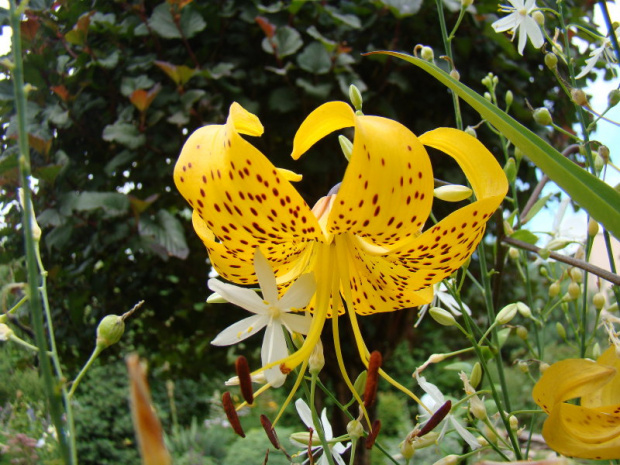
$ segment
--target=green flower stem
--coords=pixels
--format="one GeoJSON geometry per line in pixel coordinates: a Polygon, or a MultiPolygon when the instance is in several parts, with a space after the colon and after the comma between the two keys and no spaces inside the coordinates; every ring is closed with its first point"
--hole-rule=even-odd
{"type": "Polygon", "coordinates": [[[582,144],[583,143],[582,139],[566,130],[562,128],[554,123],[551,123],[551,125],[557,132],[561,133],[571,139],[572,139],[578,143],[582,144]]]}
{"type": "Polygon", "coordinates": [[[321,444],[323,448],[323,453],[326,457],[330,465],[335,465],[334,461],[329,444],[324,435],[323,428],[316,410],[315,403],[315,397],[317,374],[313,372],[311,376],[310,395],[310,405],[313,422],[316,429],[315,433],[317,434],[320,440],[321,444]]]}
{"type": "Polygon", "coordinates": [[[43,321],[43,315],[38,283],[40,279],[35,249],[35,241],[33,236],[31,191],[29,181],[31,176],[26,117],[26,97],[24,87],[24,74],[21,43],[20,21],[22,12],[27,3],[23,1],[18,9],[14,0],[10,0],[10,20],[12,31],[12,44],[14,67],[12,71],[17,115],[20,181],[24,195],[23,221],[25,244],[29,305],[31,313],[31,320],[39,353],[40,370],[49,406],[50,416],[57,432],[60,454],[65,464],[75,463],[71,451],[74,447],[75,441],[74,436],[68,440],[65,430],[62,417],[65,410],[58,392],[58,384],[62,381],[53,379],[52,369],[48,353],[43,321]]]}
{"type": "Polygon", "coordinates": [[[394,459],[391,455],[382,445],[377,442],[375,442],[374,447],[377,447],[385,456],[387,458],[393,463],[396,465],[400,465],[399,462],[394,459]]]}
{"type": "MultiPolygon", "coordinates": [[[[450,66],[454,66],[453,54],[451,44],[451,36],[448,35],[443,6],[443,0],[436,0],[441,33],[446,54],[450,62],[450,66]]],[[[462,130],[463,128],[463,123],[460,109],[460,105],[458,96],[455,92],[451,91],[455,113],[455,124],[456,128],[462,130]]],[[[453,32],[455,32],[456,26],[453,32]]]]}
{"type": "Polygon", "coordinates": [[[72,384],[71,389],[68,394],[69,399],[71,399],[79,384],[81,380],[98,356],[103,350],[103,346],[97,344],[90,357],[81,370],[75,379],[72,384]]]}
{"type": "MultiPolygon", "coordinates": [[[[608,231],[604,228],[603,234],[608,254],[611,272],[615,275],[617,275],[615,260],[612,247],[610,235],[608,231]]],[[[612,286],[612,290],[614,293],[615,298],[617,303],[620,304],[620,288],[617,284],[614,286],[612,286]]]]}
{"type": "Polygon", "coordinates": [[[14,314],[24,303],[28,301],[28,296],[26,295],[20,299],[10,310],[5,313],[7,314],[0,315],[0,322],[5,322],[6,318],[5,315],[10,314],[14,314]],[[3,320],[2,316],[3,317],[5,318],[3,320]]]}
{"type": "Polygon", "coordinates": [[[25,341],[14,334],[11,334],[9,340],[23,347],[33,351],[35,352],[39,352],[39,348],[25,341]]]}
{"type": "Polygon", "coordinates": [[[352,437],[351,444],[352,442],[351,449],[349,463],[349,465],[355,465],[355,454],[358,442],[358,439],[355,439],[355,441],[352,437]]]}

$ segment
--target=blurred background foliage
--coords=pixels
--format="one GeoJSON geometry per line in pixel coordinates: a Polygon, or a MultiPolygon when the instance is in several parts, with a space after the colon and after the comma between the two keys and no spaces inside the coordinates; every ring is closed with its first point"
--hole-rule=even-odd
{"type": "MultiPolygon", "coordinates": [[[[279,1],[262,3],[244,0],[92,1],[30,0],[21,28],[28,92],[28,123],[33,173],[38,181],[34,204],[43,233],[44,259],[57,340],[69,373],[77,372],[92,350],[97,322],[106,314],[121,314],[143,299],[147,304],[129,321],[126,336],[103,355],[111,362],[135,349],[160,371],[160,379],[223,380],[231,373],[231,362],[243,347],[210,349],[210,340],[227,325],[241,317],[243,310],[206,305],[208,266],[206,251],[191,228],[190,210],[172,184],[172,169],[185,138],[200,125],[224,122],[230,105],[235,100],[260,117],[266,134],[251,141],[277,165],[305,175],[298,188],[310,206],[340,180],[347,164],[333,136],[296,163],[289,156],[295,130],[311,110],[328,100],[348,100],[348,86],[355,83],[364,94],[364,112],[395,118],[418,134],[438,126],[455,126],[450,93],[429,77],[405,63],[378,56],[364,57],[363,52],[383,49],[411,51],[418,42],[434,47],[436,58],[444,54],[435,3],[418,0],[279,1]]],[[[499,76],[498,96],[511,89],[515,96],[511,114],[533,127],[525,96],[533,106],[555,107],[556,123],[570,130],[575,118],[572,104],[563,99],[552,75],[543,66],[543,55],[530,49],[521,58],[507,36],[494,33],[490,24],[498,17],[496,0],[476,1],[464,19],[453,44],[457,69],[463,82],[483,94],[482,78],[490,72],[499,76]]],[[[3,131],[0,165],[0,200],[6,211],[0,235],[0,272],[2,284],[24,282],[20,213],[14,202],[18,185],[12,83],[8,77],[0,81],[0,121],[3,131]]],[[[368,346],[398,360],[393,366],[403,380],[410,380],[411,369],[431,353],[446,350],[447,330],[425,321],[422,331],[413,330],[414,310],[364,318],[368,346]]],[[[573,21],[588,25],[592,3],[580,0],[566,2],[573,21]]],[[[23,296],[23,286],[3,286],[3,312],[23,296]]],[[[496,135],[481,126],[477,136],[504,162],[496,135]]],[[[531,189],[536,173],[524,162],[519,173],[523,190],[531,189]]],[[[443,0],[449,29],[457,19],[460,2],[443,0]]],[[[435,177],[453,180],[454,166],[438,158],[435,177]]],[[[29,330],[26,304],[16,319],[27,339],[29,330]]],[[[93,372],[88,375],[106,384],[124,375],[93,372]]],[[[463,105],[465,125],[477,125],[479,116],[463,105]]],[[[501,300],[512,301],[518,289],[504,288],[501,300]]],[[[213,382],[195,386],[200,393],[215,389],[213,382]]],[[[569,142],[563,138],[551,142],[561,151],[569,142]]],[[[464,299],[473,310],[480,295],[464,299]]],[[[258,361],[256,340],[248,343],[258,361]]],[[[344,359],[358,360],[350,348],[344,359]]],[[[337,385],[333,392],[346,396],[337,385]]]]}

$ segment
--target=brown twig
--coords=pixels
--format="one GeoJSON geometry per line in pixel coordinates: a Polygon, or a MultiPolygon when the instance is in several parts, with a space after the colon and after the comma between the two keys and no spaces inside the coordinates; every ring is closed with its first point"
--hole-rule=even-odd
{"type": "MultiPolygon", "coordinates": [[[[549,257],[553,259],[576,267],[593,274],[614,284],[615,285],[620,285],[620,276],[598,267],[582,260],[549,251],[549,257]]],[[[509,237],[504,237],[501,241],[507,244],[512,245],[518,248],[530,251],[538,254],[541,250],[541,248],[520,240],[509,237]]]]}

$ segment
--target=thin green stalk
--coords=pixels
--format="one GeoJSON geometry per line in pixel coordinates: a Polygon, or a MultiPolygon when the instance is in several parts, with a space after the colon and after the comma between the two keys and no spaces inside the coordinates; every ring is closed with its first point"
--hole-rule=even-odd
{"type": "Polygon", "coordinates": [[[318,416],[315,405],[315,395],[317,374],[313,372],[311,376],[310,395],[310,406],[312,417],[313,423],[316,429],[315,433],[317,434],[320,440],[321,444],[323,448],[323,453],[327,459],[330,465],[335,465],[334,461],[329,444],[324,435],[323,427],[318,416]]]}
{"type": "MultiPolygon", "coordinates": [[[[610,269],[612,273],[617,274],[616,266],[609,232],[604,228],[603,233],[609,260],[610,265],[610,269]]],[[[612,288],[617,303],[620,304],[620,288],[615,284],[612,288]]]]}
{"type": "Polygon", "coordinates": [[[72,463],[71,454],[62,418],[64,410],[57,388],[61,380],[54,380],[50,360],[47,352],[47,345],[43,323],[43,314],[39,286],[40,278],[35,249],[35,241],[33,236],[31,192],[29,182],[31,176],[29,150],[26,125],[26,97],[24,87],[24,75],[22,55],[20,23],[21,11],[25,4],[20,5],[19,12],[14,0],[10,0],[10,19],[12,31],[13,69],[13,81],[17,114],[20,182],[24,193],[23,223],[24,231],[28,287],[29,306],[31,313],[31,321],[39,354],[40,371],[49,405],[50,416],[57,432],[60,453],[64,462],[68,464],[72,463]]]}
{"type": "Polygon", "coordinates": [[[76,378],[73,382],[70,390],[67,396],[71,399],[79,384],[83,377],[96,359],[103,349],[103,347],[97,344],[90,357],[79,373],[76,378]]]}

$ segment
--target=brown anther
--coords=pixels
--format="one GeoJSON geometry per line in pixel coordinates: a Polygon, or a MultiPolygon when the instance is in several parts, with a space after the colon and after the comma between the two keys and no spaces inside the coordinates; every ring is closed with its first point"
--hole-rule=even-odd
{"type": "Polygon", "coordinates": [[[371,430],[369,434],[366,439],[365,444],[366,449],[371,449],[373,446],[375,442],[381,428],[381,421],[377,419],[373,422],[371,430]]]}
{"type": "Polygon", "coordinates": [[[243,438],[245,438],[245,434],[241,425],[240,421],[233,403],[230,394],[227,390],[222,396],[222,403],[228,420],[236,434],[237,434],[243,438]]]}
{"type": "Polygon", "coordinates": [[[276,449],[280,449],[280,444],[275,430],[272,424],[268,418],[263,414],[260,417],[260,421],[271,443],[276,449]]]}
{"type": "Polygon", "coordinates": [[[418,432],[417,437],[422,437],[430,432],[447,416],[451,409],[451,402],[452,401],[448,400],[436,411],[418,432]]]}
{"type": "Polygon", "coordinates": [[[254,399],[253,394],[252,382],[250,372],[249,366],[247,360],[244,356],[239,356],[236,361],[235,366],[239,382],[241,393],[244,399],[248,404],[252,404],[254,399]]]}
{"type": "Polygon", "coordinates": [[[282,374],[288,375],[292,370],[283,363],[283,364],[280,365],[280,370],[282,374]]]}
{"type": "Polygon", "coordinates": [[[379,378],[378,373],[382,363],[382,357],[379,351],[373,351],[370,355],[367,373],[368,371],[364,394],[364,406],[367,408],[373,404],[375,400],[378,386],[378,380],[379,378]]]}

